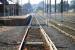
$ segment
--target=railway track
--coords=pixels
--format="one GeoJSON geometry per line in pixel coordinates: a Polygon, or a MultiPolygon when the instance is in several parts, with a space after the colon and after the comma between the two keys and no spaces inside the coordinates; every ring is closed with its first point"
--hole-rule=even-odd
{"type": "Polygon", "coordinates": [[[27,31],[26,31],[21,43],[19,47],[19,50],[57,50],[57,49],[53,43],[50,39],[48,35],[46,33],[42,27],[41,27],[38,21],[35,17],[32,17],[32,19],[27,29],[27,31]],[[37,23],[39,24],[33,24],[33,21],[34,21],[34,23],[37,23]],[[34,19],[35,20],[37,21],[35,22],[34,19]]]}
{"type": "Polygon", "coordinates": [[[44,26],[42,25],[41,25],[44,29],[45,31],[49,36],[56,46],[58,50],[74,50],[75,49],[75,45],[74,40],[73,40],[70,38],[64,35],[64,34],[53,27],[52,26],[49,22],[48,24],[49,26],[46,25],[46,24],[45,18],[43,17],[39,17],[41,16],[35,15],[38,17],[36,17],[38,20],[40,24],[45,24],[44,26]],[[45,22],[45,23],[44,23],[44,22],[45,22]]]}

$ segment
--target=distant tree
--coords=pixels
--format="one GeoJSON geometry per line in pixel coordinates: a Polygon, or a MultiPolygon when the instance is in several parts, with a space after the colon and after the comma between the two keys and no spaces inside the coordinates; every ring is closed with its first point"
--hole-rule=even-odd
{"type": "Polygon", "coordinates": [[[70,9],[71,8],[72,10],[73,8],[75,13],[75,1],[75,0],[72,0],[71,3],[70,9]]]}
{"type": "Polygon", "coordinates": [[[69,3],[66,1],[64,1],[63,4],[63,11],[67,11],[69,8],[69,3]]]}
{"type": "Polygon", "coordinates": [[[23,13],[26,14],[31,13],[33,9],[31,4],[29,3],[25,4],[24,4],[22,8],[23,8],[23,13]]]}
{"type": "Polygon", "coordinates": [[[69,9],[69,3],[66,1],[61,1],[58,5],[57,3],[57,7],[58,11],[62,13],[64,11],[68,11],[69,9]]]}

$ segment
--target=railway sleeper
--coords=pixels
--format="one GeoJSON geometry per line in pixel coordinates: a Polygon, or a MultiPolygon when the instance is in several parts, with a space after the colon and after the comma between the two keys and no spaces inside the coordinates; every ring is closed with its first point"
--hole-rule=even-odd
{"type": "Polygon", "coordinates": [[[24,45],[22,50],[50,50],[48,45],[46,43],[43,37],[42,38],[42,34],[40,28],[37,28],[31,27],[28,32],[28,34],[25,40],[24,45]]]}

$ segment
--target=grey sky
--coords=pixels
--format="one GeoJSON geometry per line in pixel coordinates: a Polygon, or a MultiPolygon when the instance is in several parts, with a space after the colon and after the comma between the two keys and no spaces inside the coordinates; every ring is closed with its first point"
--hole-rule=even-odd
{"type": "MultiPolygon", "coordinates": [[[[28,0],[11,0],[14,2],[9,1],[9,3],[14,3],[18,1],[19,3],[23,5],[23,4],[28,3],[28,0]]],[[[30,3],[33,4],[38,4],[40,2],[45,0],[30,0],[30,3]]],[[[52,5],[53,4],[55,3],[55,0],[51,0],[52,5]]],[[[57,0],[57,3],[60,3],[60,0],[57,0]]],[[[70,2],[72,0],[68,0],[70,4],[70,2]]],[[[63,0],[65,1],[67,0],[63,0]]],[[[49,0],[49,1],[50,1],[50,0],[49,0]]]]}

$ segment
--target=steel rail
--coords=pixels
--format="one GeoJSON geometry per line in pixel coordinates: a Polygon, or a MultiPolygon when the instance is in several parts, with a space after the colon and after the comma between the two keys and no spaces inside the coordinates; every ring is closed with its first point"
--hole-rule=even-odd
{"type": "MultiPolygon", "coordinates": [[[[49,47],[49,50],[57,50],[57,49],[51,40],[42,27],[36,18],[35,18],[38,24],[39,24],[40,30],[46,42],[49,47]]],[[[25,40],[28,33],[29,28],[31,27],[29,26],[28,27],[23,38],[20,46],[19,45],[19,50],[23,50],[22,49],[24,43],[24,39],[25,40]]],[[[30,23],[29,25],[30,25],[32,21],[32,19],[30,23]]]]}
{"type": "Polygon", "coordinates": [[[39,24],[41,32],[45,39],[47,43],[47,45],[48,45],[50,50],[57,50],[56,46],[54,44],[51,40],[50,38],[46,33],[42,27],[37,19],[38,18],[34,18],[36,19],[38,24],[39,24]]]}
{"type": "Polygon", "coordinates": [[[24,41],[25,40],[28,33],[27,33],[29,29],[31,26],[32,18],[28,26],[27,27],[26,31],[24,35],[21,43],[18,50],[22,50],[22,48],[24,41]]]}

